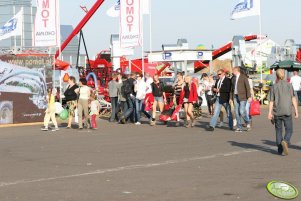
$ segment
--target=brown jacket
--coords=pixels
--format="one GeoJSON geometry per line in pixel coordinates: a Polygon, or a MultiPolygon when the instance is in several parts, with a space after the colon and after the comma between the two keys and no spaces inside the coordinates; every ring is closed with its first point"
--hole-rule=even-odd
{"type": "MultiPolygon", "coordinates": [[[[251,97],[250,87],[248,79],[244,74],[240,74],[239,79],[237,85],[237,94],[240,101],[245,101],[249,98],[251,97]]],[[[236,81],[236,77],[234,76],[232,79],[232,91],[234,95],[236,81]]]]}

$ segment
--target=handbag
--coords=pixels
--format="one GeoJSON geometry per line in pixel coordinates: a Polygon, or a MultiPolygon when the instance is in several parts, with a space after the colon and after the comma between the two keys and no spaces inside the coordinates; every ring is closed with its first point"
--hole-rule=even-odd
{"type": "Polygon", "coordinates": [[[261,114],[260,103],[260,101],[258,100],[252,100],[251,104],[250,105],[250,116],[256,116],[261,114]]]}

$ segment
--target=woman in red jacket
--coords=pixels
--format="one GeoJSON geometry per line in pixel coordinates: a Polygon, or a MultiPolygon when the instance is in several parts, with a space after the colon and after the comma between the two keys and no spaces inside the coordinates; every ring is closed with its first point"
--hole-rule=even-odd
{"type": "Polygon", "coordinates": [[[195,120],[193,114],[193,104],[196,103],[197,99],[198,99],[197,90],[197,85],[193,82],[192,81],[190,76],[186,76],[185,79],[185,83],[181,93],[181,97],[184,108],[186,115],[185,127],[193,127],[195,124],[195,120]]]}

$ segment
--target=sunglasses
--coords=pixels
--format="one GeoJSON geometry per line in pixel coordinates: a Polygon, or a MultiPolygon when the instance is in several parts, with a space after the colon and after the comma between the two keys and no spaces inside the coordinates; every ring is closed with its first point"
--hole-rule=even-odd
{"type": "Polygon", "coordinates": [[[223,74],[218,74],[219,76],[223,74]]]}

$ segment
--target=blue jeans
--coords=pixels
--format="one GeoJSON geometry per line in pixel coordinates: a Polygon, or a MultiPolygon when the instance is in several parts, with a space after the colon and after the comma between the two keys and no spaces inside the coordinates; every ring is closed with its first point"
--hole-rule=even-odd
{"type": "Polygon", "coordinates": [[[231,107],[229,103],[230,102],[226,102],[221,104],[219,101],[219,97],[217,97],[217,99],[215,103],[214,115],[213,116],[211,119],[210,124],[211,127],[215,128],[216,125],[219,117],[222,106],[224,107],[227,114],[227,116],[230,130],[231,129],[233,129],[233,119],[231,111],[231,107]]]}
{"type": "Polygon", "coordinates": [[[250,122],[252,118],[252,116],[250,116],[250,109],[251,103],[248,101],[247,100],[246,107],[246,115],[248,116],[249,120],[250,122]]]}
{"type": "MultiPolygon", "coordinates": [[[[126,103],[127,109],[124,111],[123,116],[124,119],[128,119],[129,117],[134,118],[132,117],[136,115],[134,115],[134,110],[135,98],[133,98],[129,96],[129,97],[126,98],[126,103]]],[[[133,121],[132,118],[131,120],[133,121]]]]}
{"type": "Polygon", "coordinates": [[[275,125],[276,135],[276,141],[277,145],[280,145],[282,141],[283,140],[290,144],[290,140],[292,136],[293,130],[293,125],[292,116],[274,116],[275,125]],[[284,124],[285,130],[285,135],[283,139],[282,132],[283,128],[283,124],[284,124]]]}
{"type": "Polygon", "coordinates": [[[127,110],[127,106],[126,101],[120,101],[118,104],[118,111],[122,111],[120,112],[125,113],[123,112],[127,110]]]}
{"type": "Polygon", "coordinates": [[[111,122],[116,120],[117,115],[118,111],[118,97],[110,97],[111,101],[111,105],[112,111],[110,119],[111,122]]]}
{"type": "Polygon", "coordinates": [[[250,121],[248,116],[246,112],[246,108],[247,100],[245,101],[240,101],[238,97],[238,95],[234,95],[234,103],[235,111],[235,115],[237,122],[237,128],[242,129],[242,124],[241,117],[243,118],[246,124],[249,124],[250,121]]]}
{"type": "Polygon", "coordinates": [[[140,122],[141,117],[141,113],[142,111],[149,120],[151,117],[151,115],[144,110],[145,106],[143,103],[144,103],[144,99],[142,100],[136,99],[136,119],[137,117],[136,121],[139,122],[140,122]]]}

